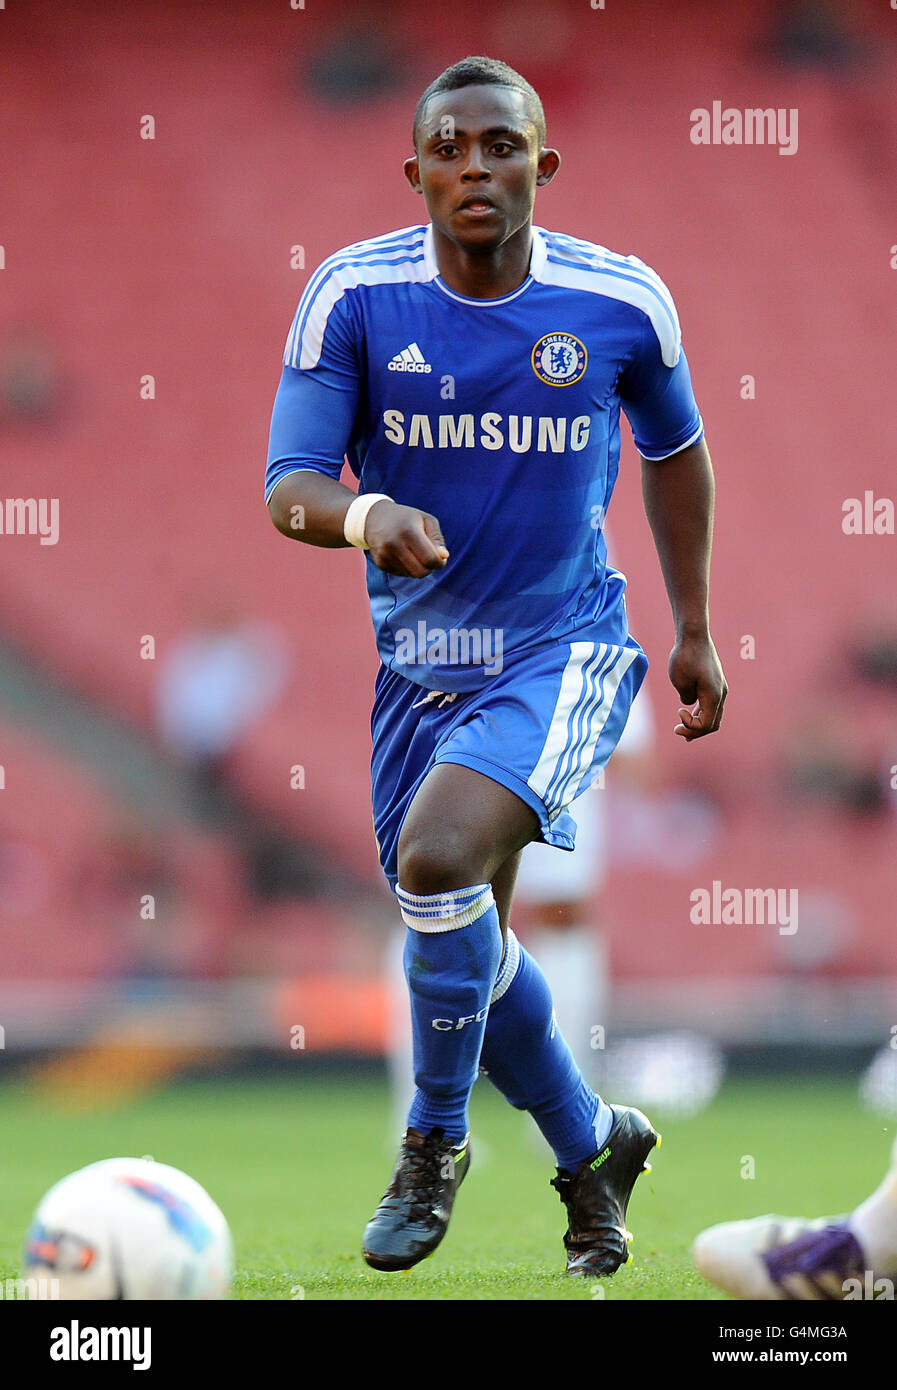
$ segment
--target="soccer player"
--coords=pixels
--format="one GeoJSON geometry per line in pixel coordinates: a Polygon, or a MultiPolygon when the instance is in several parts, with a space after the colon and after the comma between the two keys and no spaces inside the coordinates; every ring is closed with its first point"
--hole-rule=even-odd
{"type": "Polygon", "coordinates": [[[648,661],[627,626],[623,575],[607,565],[602,526],[619,467],[619,408],[626,410],[643,460],[646,507],[671,602],[676,635],[668,670],[682,703],[676,732],[690,742],[718,729],[727,688],[709,630],[708,589],[714,480],[672,300],[662,281],[638,259],[532,225],[536,190],[556,176],[561,156],[547,145],[543,107],[531,84],[501,61],[470,57],[444,71],[424,91],[414,116],[414,153],[403,166],[412,191],[423,196],[430,221],[352,245],[325,260],[309,279],[289,332],[271,428],[265,499],[276,528],[311,545],[362,547],[380,659],[372,718],[374,822],[381,862],[407,928],[405,967],[410,994],[416,1088],[393,1177],[363,1236],[363,1257],[378,1270],[406,1269],[432,1252],[441,1240],[469,1163],[468,1099],[480,1066],[512,1105],[531,1112],[557,1158],[554,1186],[567,1210],[566,1269],[576,1275],[612,1274],[627,1258],[627,1201],[658,1135],[639,1110],[606,1104],[585,1082],[553,1020],[551,996],[539,967],[510,930],[509,915],[519,853],[534,838],[569,851],[576,831],[568,806],[595,779],[619,739],[648,661]],[[339,481],[345,454],[360,483],[357,495],[339,481]]]}

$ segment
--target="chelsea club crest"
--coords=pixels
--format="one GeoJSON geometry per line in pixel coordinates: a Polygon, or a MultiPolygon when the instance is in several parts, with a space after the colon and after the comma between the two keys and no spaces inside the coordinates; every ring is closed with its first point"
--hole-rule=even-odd
{"type": "Polygon", "coordinates": [[[573,335],[565,333],[551,333],[540,338],[532,350],[532,367],[539,379],[547,384],[560,387],[572,384],[579,380],[585,371],[587,363],[587,350],[581,341],[573,335]]]}

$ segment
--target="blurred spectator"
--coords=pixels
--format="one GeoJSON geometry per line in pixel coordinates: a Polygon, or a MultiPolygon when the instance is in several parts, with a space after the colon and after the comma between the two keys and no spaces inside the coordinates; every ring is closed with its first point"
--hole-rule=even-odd
{"type": "Polygon", "coordinates": [[[897,631],[876,631],[868,634],[857,646],[854,653],[854,665],[859,676],[868,682],[886,687],[897,693],[897,631]]]}
{"type": "Polygon", "coordinates": [[[773,56],[790,67],[823,70],[842,75],[852,71],[867,58],[866,46],[851,30],[849,6],[831,4],[831,0],[788,0],[776,6],[767,45],[773,56]]]}
{"type": "Polygon", "coordinates": [[[78,866],[73,880],[73,894],[86,919],[103,922],[111,933],[113,972],[135,978],[153,978],[181,973],[184,941],[167,926],[176,917],[179,895],[171,862],[156,834],[143,827],[123,825],[100,838],[78,866]],[[141,903],[149,895],[153,898],[152,915],[141,915],[141,903]]]}
{"type": "Polygon", "coordinates": [[[378,8],[369,21],[356,15],[352,23],[342,30],[320,50],[306,67],[304,60],[299,77],[302,86],[307,81],[318,98],[333,104],[363,103],[389,92],[399,82],[400,68],[394,56],[394,49],[384,31],[382,14],[378,8]]]}
{"type": "Polygon", "coordinates": [[[99,926],[105,954],[99,974],[129,981],[137,989],[189,977],[221,976],[229,973],[232,941],[251,920],[239,865],[231,849],[215,836],[202,836],[179,821],[154,822],[126,810],[119,810],[115,821],[93,835],[72,867],[66,895],[77,908],[78,921],[89,929],[99,926]]]}
{"type": "Polygon", "coordinates": [[[244,734],[266,713],[282,691],[288,667],[284,641],[276,630],[256,620],[242,620],[225,605],[216,604],[201,618],[195,630],[184,634],[164,653],[159,663],[156,697],[156,721],[163,745],[199,779],[206,792],[214,794],[226,776],[228,758],[244,734]]]}
{"type": "Polygon", "coordinates": [[[815,800],[857,815],[882,815],[893,802],[890,783],[891,769],[897,758],[897,633],[893,628],[874,626],[846,640],[839,649],[850,654],[846,663],[842,658],[823,673],[825,696],[812,695],[797,709],[784,758],[786,784],[792,795],[815,800]]]}
{"type": "Polygon", "coordinates": [[[242,860],[245,888],[254,899],[269,900],[302,895],[322,888],[321,864],[292,834],[270,825],[243,802],[238,785],[231,785],[230,760],[245,735],[264,717],[284,688],[289,664],[284,637],[273,627],[255,619],[243,619],[219,600],[208,607],[193,628],[176,641],[159,661],[155,719],[163,745],[194,778],[195,813],[209,825],[232,836],[242,860]]]}
{"type": "Polygon", "coordinates": [[[823,802],[856,815],[876,815],[884,809],[884,793],[877,761],[858,747],[853,739],[845,736],[842,715],[821,710],[805,712],[800,717],[785,759],[786,784],[792,796],[823,802]]]}
{"type": "Polygon", "coordinates": [[[23,324],[10,332],[0,347],[0,418],[6,423],[45,423],[58,417],[61,399],[61,380],[55,354],[41,329],[23,324]]]}

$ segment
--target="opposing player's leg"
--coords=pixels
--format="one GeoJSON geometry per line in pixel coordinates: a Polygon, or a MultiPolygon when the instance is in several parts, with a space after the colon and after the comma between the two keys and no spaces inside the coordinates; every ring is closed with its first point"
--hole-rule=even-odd
{"type": "Polygon", "coordinates": [[[606,943],[596,920],[596,900],[604,883],[606,859],[606,791],[591,789],[578,797],[570,808],[577,822],[576,848],[570,854],[536,841],[522,853],[515,900],[526,909],[526,944],[548,980],[559,1025],[584,1076],[594,1087],[600,1080],[598,1064],[603,1055],[596,1046],[596,1025],[607,1026],[608,968],[606,943]]]}
{"type": "Polygon", "coordinates": [[[446,1230],[455,1194],[469,1163],[467,1106],[478,1068],[489,1004],[502,956],[502,933],[491,885],[492,876],[539,830],[535,813],[509,789],[469,767],[444,762],[431,768],[412,799],[399,836],[397,897],[406,926],[405,971],[410,993],[415,1084],[406,1133],[390,1185],[365,1231],[363,1249],[367,1263],[384,1270],[408,1268],[435,1249],[446,1230]]]}
{"type": "Polygon", "coordinates": [[[694,1242],[692,1253],[697,1269],[708,1280],[736,1298],[753,1300],[834,1301],[892,1296],[897,1277],[897,1145],[895,1141],[888,1173],[877,1189],[849,1215],[811,1220],[771,1215],[719,1224],[702,1232],[694,1242]]]}

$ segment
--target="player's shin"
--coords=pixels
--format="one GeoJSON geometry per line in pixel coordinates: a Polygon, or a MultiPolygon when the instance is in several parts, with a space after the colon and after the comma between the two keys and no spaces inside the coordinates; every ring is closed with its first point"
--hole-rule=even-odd
{"type": "Polygon", "coordinates": [[[410,994],[416,1091],[408,1116],[408,1126],[426,1135],[434,1128],[443,1129],[447,1140],[460,1141],[468,1131],[467,1108],[471,1089],[477,1076],[490,999],[502,954],[501,931],[490,885],[480,884],[446,893],[415,896],[398,887],[397,896],[408,931],[404,956],[405,972],[410,994]]]}
{"type": "Polygon", "coordinates": [[[540,967],[508,929],[506,948],[489,1011],[480,1065],[497,1088],[515,1108],[529,1110],[555,1154],[559,1168],[573,1171],[601,1147],[611,1130],[613,1117],[609,1106],[588,1087],[556,1023],[550,990],[540,967]]]}

